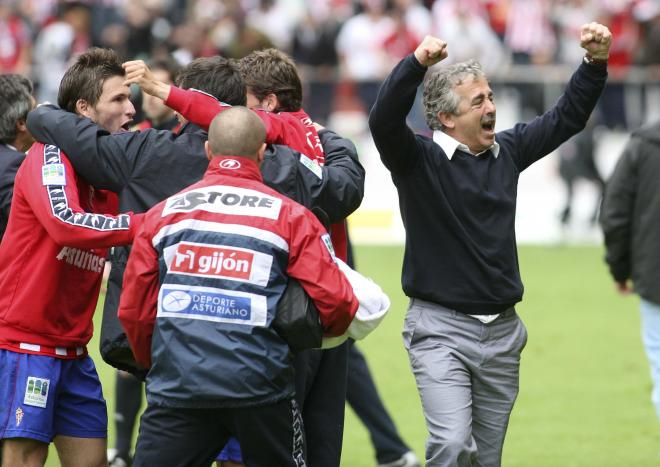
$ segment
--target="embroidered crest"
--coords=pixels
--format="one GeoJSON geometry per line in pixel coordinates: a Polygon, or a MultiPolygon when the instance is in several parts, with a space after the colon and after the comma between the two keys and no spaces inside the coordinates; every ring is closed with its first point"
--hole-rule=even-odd
{"type": "Polygon", "coordinates": [[[20,407],[16,409],[15,414],[16,424],[17,428],[21,424],[23,417],[24,413],[22,409],[20,407]]]}

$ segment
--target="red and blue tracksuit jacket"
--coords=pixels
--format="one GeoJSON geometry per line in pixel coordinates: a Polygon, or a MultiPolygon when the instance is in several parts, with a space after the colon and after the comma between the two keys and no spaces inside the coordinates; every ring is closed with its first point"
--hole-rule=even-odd
{"type": "Polygon", "coordinates": [[[147,378],[147,393],[150,404],[177,407],[228,407],[270,404],[294,394],[292,357],[288,345],[271,326],[289,277],[297,279],[318,308],[322,324],[327,335],[342,335],[351,321],[359,305],[350,284],[337,267],[328,235],[313,214],[297,203],[266,186],[256,163],[242,157],[216,157],[211,161],[202,181],[158,204],[148,212],[142,228],[136,237],[127,266],[118,314],[138,363],[150,369],[147,378]]]}

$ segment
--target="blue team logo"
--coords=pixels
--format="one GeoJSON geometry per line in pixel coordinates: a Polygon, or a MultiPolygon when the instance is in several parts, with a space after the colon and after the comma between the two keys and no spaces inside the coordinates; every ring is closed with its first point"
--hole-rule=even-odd
{"type": "Polygon", "coordinates": [[[179,312],[185,310],[190,304],[192,300],[191,296],[187,292],[175,290],[170,292],[165,295],[163,299],[162,306],[165,311],[174,312],[179,312]]]}
{"type": "Polygon", "coordinates": [[[205,287],[169,286],[165,285],[161,288],[159,302],[158,317],[174,317],[198,319],[210,321],[230,322],[254,325],[265,325],[266,319],[266,297],[247,293],[205,287]]]}

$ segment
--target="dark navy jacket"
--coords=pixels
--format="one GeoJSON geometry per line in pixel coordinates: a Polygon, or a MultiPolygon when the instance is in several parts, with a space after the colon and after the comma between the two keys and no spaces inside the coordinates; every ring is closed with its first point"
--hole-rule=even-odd
{"type": "Polygon", "coordinates": [[[405,253],[402,277],[403,289],[407,296],[434,302],[458,311],[474,314],[496,314],[512,306],[521,300],[523,292],[518,263],[515,233],[515,218],[518,177],[523,170],[552,151],[573,135],[583,129],[603,89],[607,75],[606,66],[581,64],[569,82],[564,94],[550,110],[528,123],[517,124],[513,128],[495,134],[501,149],[497,158],[489,150],[479,156],[457,151],[450,160],[440,147],[430,138],[414,134],[406,125],[405,118],[413,103],[416,91],[427,70],[411,54],[398,64],[383,84],[369,119],[370,128],[382,161],[390,171],[399,196],[399,202],[406,233],[405,253]]]}
{"type": "Polygon", "coordinates": [[[25,158],[25,153],[17,151],[9,147],[4,144],[0,143],[0,241],[4,235],[9,217],[10,208],[13,195],[14,181],[17,172],[21,164],[25,158]]]}

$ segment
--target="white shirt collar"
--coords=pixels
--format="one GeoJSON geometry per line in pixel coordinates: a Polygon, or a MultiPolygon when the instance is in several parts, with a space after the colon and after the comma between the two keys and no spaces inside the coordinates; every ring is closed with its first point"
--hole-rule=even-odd
{"type": "Polygon", "coordinates": [[[15,147],[7,143],[3,144],[10,149],[11,149],[15,151],[19,151],[15,147]]]}
{"type": "MultiPolygon", "coordinates": [[[[433,134],[433,141],[440,146],[445,153],[450,161],[457,149],[468,153],[472,154],[467,145],[461,143],[441,130],[436,130],[433,134]]],[[[490,150],[495,158],[498,158],[500,147],[496,140],[491,147],[475,155],[475,156],[479,156],[490,150]]]]}

